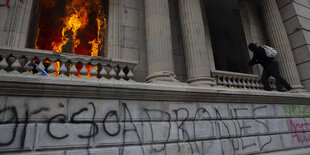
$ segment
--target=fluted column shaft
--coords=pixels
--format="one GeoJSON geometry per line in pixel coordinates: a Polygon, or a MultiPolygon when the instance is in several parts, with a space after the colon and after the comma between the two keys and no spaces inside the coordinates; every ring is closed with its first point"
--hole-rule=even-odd
{"type": "Polygon", "coordinates": [[[121,13],[122,12],[121,9],[122,9],[121,0],[109,0],[109,9],[108,34],[108,52],[107,54],[108,58],[116,59],[120,59],[121,57],[121,38],[122,40],[121,22],[122,18],[121,13]]]}
{"type": "Polygon", "coordinates": [[[186,62],[188,81],[190,85],[204,86],[215,85],[215,81],[211,78],[211,74],[209,62],[209,58],[207,48],[205,32],[202,15],[201,8],[199,0],[179,0],[179,6],[181,25],[184,44],[184,49],[186,58],[186,62]]]}
{"type": "Polygon", "coordinates": [[[265,19],[266,23],[266,27],[268,35],[271,45],[272,46],[278,51],[278,54],[276,58],[278,60],[281,74],[292,86],[294,88],[298,88],[296,89],[302,88],[299,75],[297,69],[294,59],[290,44],[288,38],[282,19],[279,10],[277,6],[276,0],[263,0],[262,3],[263,15],[265,19]]]}
{"type": "Polygon", "coordinates": [[[146,31],[147,50],[148,70],[148,74],[147,81],[153,82],[156,81],[173,81],[174,73],[173,52],[172,48],[171,31],[170,19],[169,10],[168,0],[145,0],[145,9],[146,31]]]}

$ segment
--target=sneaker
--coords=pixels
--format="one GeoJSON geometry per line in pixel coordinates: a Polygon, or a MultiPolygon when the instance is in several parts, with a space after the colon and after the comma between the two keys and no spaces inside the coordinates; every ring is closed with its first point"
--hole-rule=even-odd
{"type": "Polygon", "coordinates": [[[289,93],[297,93],[299,92],[295,89],[291,89],[291,90],[286,91],[289,93]]]}

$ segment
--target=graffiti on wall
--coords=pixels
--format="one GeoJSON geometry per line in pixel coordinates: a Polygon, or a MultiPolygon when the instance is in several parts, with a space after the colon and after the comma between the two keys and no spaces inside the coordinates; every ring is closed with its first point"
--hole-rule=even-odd
{"type": "MultiPolygon", "coordinates": [[[[297,143],[302,144],[310,141],[310,133],[308,132],[307,132],[310,127],[310,122],[304,121],[303,118],[295,119],[296,120],[289,118],[288,117],[289,127],[292,133],[291,134],[292,139],[291,143],[294,144],[297,142],[297,143]]],[[[310,111],[308,111],[308,107],[307,106],[295,105],[283,105],[282,108],[285,113],[286,116],[289,117],[309,117],[310,115],[310,111]]]]}
{"type": "MultiPolygon", "coordinates": [[[[95,121],[95,117],[97,112],[93,102],[88,102],[85,106],[68,116],[66,114],[60,113],[50,117],[45,121],[46,127],[46,135],[60,142],[63,140],[68,139],[72,131],[64,130],[55,132],[53,126],[61,124],[68,124],[72,125],[85,124],[89,126],[89,130],[88,133],[80,133],[75,136],[81,139],[87,139],[89,145],[91,139],[100,136],[99,132],[103,132],[111,138],[121,136],[122,142],[121,144],[122,148],[120,152],[122,154],[126,145],[130,140],[129,135],[136,140],[137,143],[140,147],[143,154],[145,154],[145,150],[144,145],[150,145],[151,149],[151,152],[158,152],[165,151],[168,144],[172,142],[178,144],[178,151],[182,151],[182,147],[178,143],[184,143],[188,145],[191,153],[202,152],[201,148],[195,141],[203,139],[200,132],[196,131],[204,131],[208,134],[207,138],[219,138],[223,137],[229,138],[228,143],[234,150],[244,150],[253,146],[257,147],[261,150],[271,142],[271,138],[263,144],[260,145],[256,142],[251,142],[245,141],[241,138],[231,138],[236,137],[246,136],[245,130],[252,127],[248,125],[246,126],[237,120],[239,113],[253,109],[245,108],[236,108],[230,109],[229,114],[234,120],[223,119],[221,111],[216,108],[212,109],[215,113],[211,113],[211,110],[206,108],[199,108],[192,115],[189,109],[185,108],[176,108],[169,112],[158,109],[141,108],[140,110],[147,116],[144,122],[138,122],[133,119],[132,112],[125,102],[121,104],[122,118],[120,116],[120,112],[116,110],[111,110],[106,113],[104,118],[95,121]],[[156,113],[165,117],[165,120],[161,122],[161,127],[152,117],[156,113]],[[88,120],[81,120],[77,118],[85,113],[89,113],[92,112],[92,118],[88,120]],[[145,132],[148,133],[148,140],[142,138],[141,125],[145,128],[145,132]],[[161,141],[162,147],[153,147],[152,144],[157,142],[161,141]],[[111,121],[113,119],[113,127],[110,127],[111,121]],[[161,135],[157,135],[159,130],[162,131],[161,135]],[[175,135],[170,134],[176,131],[175,135]],[[99,130],[100,127],[102,131],[99,130]]],[[[10,134],[10,138],[5,141],[0,140],[0,147],[8,146],[19,140],[19,146],[21,149],[25,147],[25,142],[27,131],[27,127],[29,123],[29,119],[33,116],[44,113],[48,113],[51,109],[47,107],[41,107],[31,111],[29,109],[27,105],[25,108],[25,112],[20,117],[15,106],[9,106],[0,110],[0,115],[6,112],[9,117],[6,121],[0,122],[0,125],[10,124],[14,124],[14,128],[7,133],[10,134]],[[22,127],[22,133],[20,137],[17,137],[17,131],[18,127],[22,127]],[[23,117],[23,121],[19,119],[23,117]]],[[[254,120],[260,125],[268,130],[266,123],[258,120],[254,120]]],[[[253,112],[259,109],[266,108],[265,106],[254,108],[253,112]]],[[[63,103],[59,103],[59,107],[63,107],[63,103]]],[[[73,128],[77,130],[79,128],[73,128]]]]}
{"type": "MultiPolygon", "coordinates": [[[[259,143],[256,137],[249,141],[243,138],[249,136],[247,130],[258,130],[254,128],[261,128],[269,134],[269,129],[266,122],[261,119],[252,118],[247,120],[255,124],[255,126],[243,122],[239,116],[250,111],[254,114],[258,110],[266,110],[268,106],[259,106],[254,108],[242,107],[231,108],[225,113],[215,107],[209,108],[199,108],[194,110],[182,107],[175,108],[165,112],[161,109],[140,107],[139,112],[145,114],[143,120],[137,120],[134,116],[137,111],[130,108],[130,104],[123,102],[119,110],[111,110],[104,113],[102,118],[96,117],[97,113],[97,108],[94,103],[90,101],[74,111],[69,115],[62,112],[56,113],[40,123],[45,125],[45,135],[57,141],[61,142],[69,139],[73,137],[87,141],[87,151],[91,146],[91,140],[95,138],[114,140],[112,138],[121,139],[116,145],[121,146],[120,154],[124,153],[125,145],[132,144],[132,139],[135,139],[134,144],[138,145],[143,154],[158,152],[166,151],[167,145],[173,143],[177,144],[177,151],[182,152],[182,146],[178,143],[186,144],[191,153],[200,153],[204,150],[198,144],[202,141],[212,139],[226,139],[228,143],[220,144],[232,148],[236,151],[245,150],[252,147],[256,147],[260,152],[272,142],[272,136],[266,135],[267,139],[259,143]],[[82,124],[88,130],[81,130],[77,127],[58,130],[56,126],[67,125],[77,126],[82,124]],[[92,117],[87,119],[80,119],[86,114],[92,117]],[[156,116],[156,114],[162,116],[160,121],[156,116]],[[145,150],[145,146],[149,146],[151,149],[145,150]],[[152,146],[159,143],[162,145],[152,146]],[[101,137],[104,133],[105,137],[101,137]]],[[[7,119],[0,121],[0,126],[5,125],[9,125],[14,126],[7,131],[8,138],[0,140],[0,148],[9,146],[18,143],[20,150],[25,147],[28,125],[32,123],[32,117],[52,111],[54,107],[45,107],[43,106],[30,109],[26,103],[24,113],[19,113],[16,106],[10,105],[0,109],[0,116],[6,113],[7,119]]],[[[306,129],[310,124],[309,122],[294,122],[294,120],[288,118],[289,123],[293,140],[301,143],[310,141],[310,135],[306,133],[306,129]]],[[[300,106],[281,106],[287,116],[292,117],[295,115],[308,115],[307,108],[300,106]]],[[[57,105],[61,108],[65,106],[62,102],[57,105]]]]}

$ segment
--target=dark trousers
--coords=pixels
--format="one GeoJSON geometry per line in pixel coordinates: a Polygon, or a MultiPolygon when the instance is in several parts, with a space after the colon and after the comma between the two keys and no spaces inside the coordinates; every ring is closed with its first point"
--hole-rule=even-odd
{"type": "Polygon", "coordinates": [[[268,80],[270,76],[272,76],[281,84],[288,90],[291,90],[292,88],[290,84],[284,79],[280,76],[279,66],[277,62],[277,61],[274,60],[274,61],[269,64],[269,65],[264,67],[261,79],[262,83],[264,86],[264,90],[270,91],[271,89],[270,85],[268,80]]]}

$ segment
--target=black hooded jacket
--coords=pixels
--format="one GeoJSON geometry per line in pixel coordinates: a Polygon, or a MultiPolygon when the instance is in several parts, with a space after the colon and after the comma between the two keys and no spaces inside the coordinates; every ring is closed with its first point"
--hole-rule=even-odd
{"type": "Polygon", "coordinates": [[[267,67],[271,62],[275,60],[275,58],[273,58],[267,57],[267,56],[264,49],[260,46],[258,46],[251,50],[253,52],[253,56],[252,60],[248,63],[251,67],[252,66],[259,63],[260,64],[264,67],[267,67]]]}

